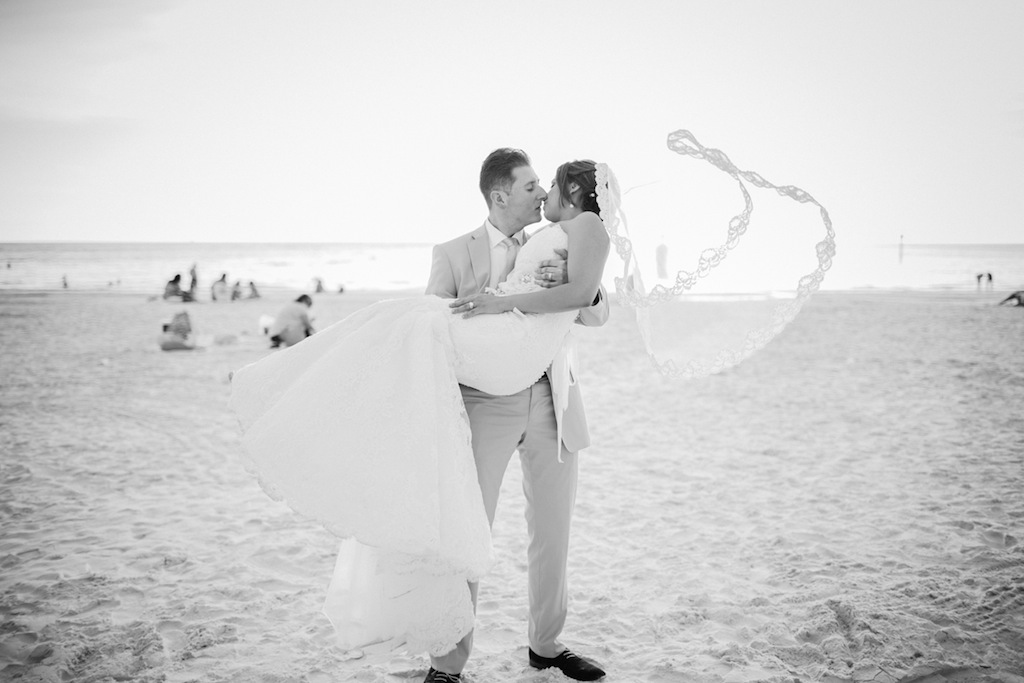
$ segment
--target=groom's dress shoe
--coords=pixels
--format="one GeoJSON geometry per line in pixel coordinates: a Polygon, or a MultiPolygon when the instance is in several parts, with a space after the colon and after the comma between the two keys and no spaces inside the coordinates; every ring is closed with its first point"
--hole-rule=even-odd
{"type": "Polygon", "coordinates": [[[431,667],[428,672],[426,677],[422,683],[462,683],[461,674],[452,674],[441,672],[431,667]]]}
{"type": "Polygon", "coordinates": [[[595,681],[605,676],[605,672],[594,664],[578,656],[567,650],[552,658],[541,657],[529,649],[529,661],[531,666],[538,669],[557,668],[564,674],[570,678],[581,681],[595,681]]]}

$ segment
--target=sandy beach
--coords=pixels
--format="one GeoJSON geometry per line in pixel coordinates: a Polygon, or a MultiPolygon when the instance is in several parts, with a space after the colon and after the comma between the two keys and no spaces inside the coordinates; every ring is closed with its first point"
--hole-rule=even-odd
{"type": "MultiPolygon", "coordinates": [[[[1024,309],[994,306],[1006,292],[821,292],[781,336],[737,369],[687,383],[661,378],[650,368],[629,312],[615,307],[605,328],[580,331],[583,384],[594,446],[583,452],[570,560],[570,616],[562,640],[608,669],[607,682],[749,683],[755,681],[1024,682],[1024,309]]],[[[426,656],[343,652],[332,646],[332,628],[319,611],[338,540],[265,496],[241,463],[236,423],[227,409],[230,372],[271,352],[256,321],[277,310],[288,296],[226,304],[171,304],[137,295],[22,292],[0,291],[0,427],[0,681],[282,681],[420,682],[428,665],[426,656]],[[180,309],[190,312],[201,350],[162,353],[155,342],[161,325],[180,309]]],[[[518,465],[512,460],[493,532],[499,563],[481,587],[476,646],[465,681],[553,682],[566,678],[527,667],[525,529],[518,465]]],[[[385,295],[353,292],[317,296],[313,311],[321,328],[385,295]]]]}

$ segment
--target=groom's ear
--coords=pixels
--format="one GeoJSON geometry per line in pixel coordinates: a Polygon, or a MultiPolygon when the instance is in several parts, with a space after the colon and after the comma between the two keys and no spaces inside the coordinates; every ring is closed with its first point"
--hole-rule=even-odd
{"type": "Polygon", "coordinates": [[[496,205],[503,208],[507,206],[507,196],[505,192],[501,190],[492,190],[491,195],[492,205],[496,205]]]}

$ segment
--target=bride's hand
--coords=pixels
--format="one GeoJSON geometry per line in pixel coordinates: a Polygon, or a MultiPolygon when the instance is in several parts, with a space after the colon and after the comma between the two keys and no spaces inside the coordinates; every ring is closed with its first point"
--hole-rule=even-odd
{"type": "Polygon", "coordinates": [[[457,314],[461,313],[464,319],[483,314],[498,314],[513,310],[506,297],[500,297],[485,293],[480,293],[454,300],[450,305],[453,313],[457,314]]]}

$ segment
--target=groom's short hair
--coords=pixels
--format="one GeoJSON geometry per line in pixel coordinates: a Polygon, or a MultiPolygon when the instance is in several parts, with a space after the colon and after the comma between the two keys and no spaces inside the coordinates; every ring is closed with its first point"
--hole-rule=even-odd
{"type": "Polygon", "coordinates": [[[532,165],[527,153],[519,149],[509,148],[500,148],[490,153],[482,164],[480,175],[480,188],[489,209],[492,205],[490,194],[495,189],[509,190],[514,181],[513,171],[517,168],[532,165]]]}

